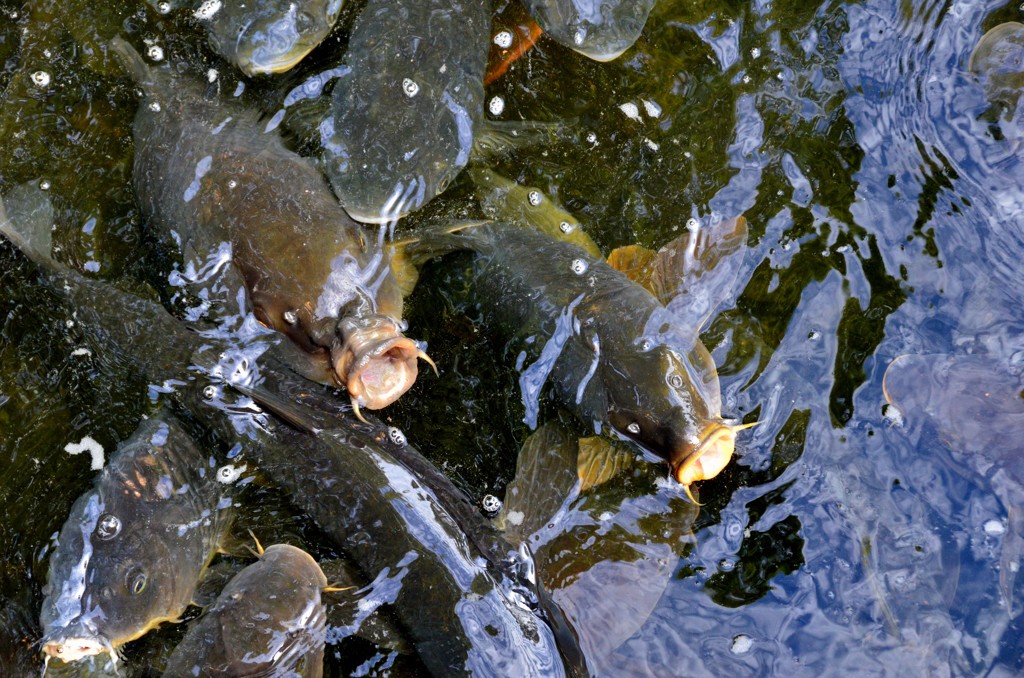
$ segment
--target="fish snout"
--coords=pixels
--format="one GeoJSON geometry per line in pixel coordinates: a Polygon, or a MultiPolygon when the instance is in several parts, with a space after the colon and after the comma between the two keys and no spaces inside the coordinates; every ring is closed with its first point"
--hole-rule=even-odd
{"type": "Polygon", "coordinates": [[[717,424],[704,437],[696,449],[678,461],[673,460],[672,467],[673,475],[677,481],[685,486],[697,481],[710,479],[716,476],[723,470],[730,460],[735,448],[735,429],[726,425],[717,424]]]}
{"type": "Polygon", "coordinates": [[[376,342],[367,347],[365,351],[358,355],[354,355],[351,369],[349,369],[345,383],[351,398],[369,409],[380,409],[394,402],[415,383],[418,372],[417,361],[419,350],[414,341],[402,336],[376,342]]]}

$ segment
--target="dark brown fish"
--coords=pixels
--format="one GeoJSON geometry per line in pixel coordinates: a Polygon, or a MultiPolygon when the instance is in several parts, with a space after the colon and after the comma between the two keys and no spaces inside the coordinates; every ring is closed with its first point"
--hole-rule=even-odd
{"type": "Polygon", "coordinates": [[[310,162],[285,148],[277,134],[264,132],[254,113],[237,104],[204,98],[198,83],[174,76],[168,68],[150,69],[128,43],[118,37],[113,44],[144,93],[134,124],[136,190],[144,210],[156,226],[179,237],[186,258],[192,252],[204,257],[224,242],[230,243],[231,259],[243,279],[254,314],[264,324],[289,336],[310,360],[303,371],[321,381],[346,386],[355,408],[379,409],[393,402],[416,381],[418,356],[425,357],[414,342],[403,335],[402,296],[391,271],[388,257],[340,207],[319,171],[310,162]]]}

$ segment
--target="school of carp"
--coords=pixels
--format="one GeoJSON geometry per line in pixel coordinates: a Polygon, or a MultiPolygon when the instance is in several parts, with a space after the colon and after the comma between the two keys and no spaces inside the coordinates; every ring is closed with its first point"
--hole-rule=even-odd
{"type": "MultiPolygon", "coordinates": [[[[71,308],[91,351],[159,392],[161,405],[108,459],[89,490],[75,502],[52,551],[35,649],[49,671],[81,665],[105,675],[132,661],[123,647],[161,624],[177,624],[192,604],[202,606],[172,654],[150,669],[166,676],[321,676],[329,627],[361,626],[375,607],[339,569],[292,545],[248,543],[250,565],[221,575],[218,591],[201,594],[218,553],[238,548],[229,537],[248,483],[270,482],[311,518],[326,541],[387,595],[401,632],[430,675],[548,676],[600,674],[602,655],[622,640],[601,630],[608,608],[590,608],[596,586],[548,556],[561,536],[551,520],[574,494],[607,481],[621,467],[657,457],[684,498],[690,523],[698,511],[696,485],[721,473],[735,453],[737,433],[758,423],[724,416],[716,366],[698,335],[736,284],[749,234],[744,216],[697,224],[656,251],[633,245],[603,254],[582,223],[537,189],[520,185],[494,171],[489,161],[516,143],[543,144],[558,124],[485,120],[484,78],[508,64],[487,65],[492,42],[490,4],[471,0],[369,0],[352,21],[344,62],[290,90],[280,111],[255,110],[209,85],[205,71],[157,52],[136,33],[112,34],[97,68],[136,90],[131,181],[148,234],[178,259],[173,284],[184,301],[176,309],[81,273],[59,261],[52,248],[53,207],[45,190],[24,183],[0,195],[0,232],[38,271],[35,285],[71,308]],[[439,371],[402,307],[427,261],[454,253],[467,257],[465,280],[486,328],[518,373],[528,423],[535,431],[520,452],[517,474],[504,499],[470,497],[373,413],[399,401],[428,367],[439,371]],[[464,169],[472,182],[480,216],[403,231],[401,218],[438,199],[464,169]],[[205,431],[232,449],[229,459],[203,449],[196,439],[205,431]],[[544,419],[552,407],[592,435],[576,437],[557,419],[544,419]],[[342,608],[362,611],[339,623],[342,608]]],[[[221,58],[251,78],[274,78],[295,66],[335,29],[343,0],[248,3],[149,1],[149,13],[190,13],[221,58]]],[[[655,0],[529,0],[522,3],[543,34],[596,61],[614,61],[638,39],[655,0]]],[[[671,549],[667,538],[636,559],[652,568],[629,606],[638,627],[664,585],[656,554],[671,549]]],[[[929,369],[908,359],[891,367],[887,397],[912,400],[915,390],[898,382],[901,371],[929,369]]],[[[992,70],[992,97],[1008,85],[992,70]]],[[[1020,26],[1003,30],[1020,51],[1020,26]]],[[[983,44],[971,65],[991,57],[983,44]]]]}

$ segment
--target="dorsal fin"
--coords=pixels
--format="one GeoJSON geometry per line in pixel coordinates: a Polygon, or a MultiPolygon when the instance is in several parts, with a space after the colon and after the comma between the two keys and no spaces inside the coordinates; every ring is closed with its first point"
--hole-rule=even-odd
{"type": "Polygon", "coordinates": [[[717,306],[723,302],[735,283],[745,250],[747,237],[747,221],[741,216],[698,228],[669,242],[656,253],[639,246],[621,247],[611,253],[608,263],[648,290],[688,326],[699,328],[703,326],[717,306]]]}

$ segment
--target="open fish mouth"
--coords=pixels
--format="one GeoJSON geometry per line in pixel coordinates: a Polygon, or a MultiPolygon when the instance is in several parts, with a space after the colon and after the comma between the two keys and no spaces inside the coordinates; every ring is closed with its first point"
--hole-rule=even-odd
{"type": "Polygon", "coordinates": [[[301,61],[316,45],[311,45],[301,49],[279,54],[251,55],[243,70],[247,70],[249,74],[255,75],[262,74],[273,74],[288,71],[301,61]]]}
{"type": "Polygon", "coordinates": [[[735,448],[735,436],[738,431],[756,426],[759,422],[735,426],[716,421],[704,436],[695,450],[678,461],[672,461],[672,473],[677,482],[683,485],[688,496],[694,503],[698,503],[691,494],[690,486],[693,482],[714,478],[723,470],[730,460],[735,448]]]}
{"type": "Polygon", "coordinates": [[[73,662],[89,656],[110,653],[112,660],[116,660],[116,655],[110,642],[102,638],[85,636],[44,640],[42,646],[42,651],[47,656],[47,661],[51,658],[56,658],[66,662],[73,662]]]}

